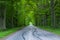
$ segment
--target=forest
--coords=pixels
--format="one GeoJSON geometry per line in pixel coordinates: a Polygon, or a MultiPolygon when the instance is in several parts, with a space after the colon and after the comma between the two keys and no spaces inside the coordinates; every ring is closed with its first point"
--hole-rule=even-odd
{"type": "Polygon", "coordinates": [[[43,29],[48,28],[52,29],[50,28],[55,29],[60,29],[60,0],[0,0],[0,32],[3,30],[8,30],[9,29],[21,27],[20,28],[22,27],[23,29],[24,27],[29,25],[29,21],[30,22],[34,23],[32,24],[40,28],[45,28],[43,29]]]}

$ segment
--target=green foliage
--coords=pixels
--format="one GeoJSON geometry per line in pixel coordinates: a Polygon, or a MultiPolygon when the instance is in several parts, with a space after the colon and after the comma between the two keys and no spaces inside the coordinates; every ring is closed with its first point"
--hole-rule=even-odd
{"type": "MultiPolygon", "coordinates": [[[[37,26],[40,26],[41,25],[41,26],[51,26],[51,11],[50,10],[51,7],[50,6],[51,4],[50,3],[51,3],[51,0],[38,0],[38,1],[37,0],[5,0],[5,1],[4,0],[0,1],[0,4],[3,7],[3,6],[7,6],[5,7],[6,8],[6,26],[7,26],[7,28],[12,28],[17,26],[26,26],[26,25],[29,25],[29,22],[32,22],[35,25],[36,24],[37,26]],[[2,2],[2,1],[4,1],[2,2]],[[3,4],[4,4],[4,5],[3,4]]],[[[60,4],[60,1],[59,0],[54,0],[54,11],[56,15],[56,23],[58,27],[58,25],[60,25],[60,21],[59,21],[60,20],[59,17],[60,17],[60,12],[59,11],[60,11],[60,5],[59,4],[60,4]],[[58,24],[57,23],[58,23],[58,24]]],[[[1,15],[0,16],[1,16],[1,15]]]]}
{"type": "Polygon", "coordinates": [[[3,38],[7,36],[7,35],[11,35],[10,34],[15,32],[21,29],[22,29],[22,27],[19,27],[15,28],[9,29],[5,31],[0,31],[0,38],[3,38]]]}

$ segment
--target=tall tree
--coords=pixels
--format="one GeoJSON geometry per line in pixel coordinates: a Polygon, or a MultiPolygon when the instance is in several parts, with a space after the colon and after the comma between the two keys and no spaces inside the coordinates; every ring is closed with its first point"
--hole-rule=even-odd
{"type": "Polygon", "coordinates": [[[51,18],[51,26],[55,28],[56,27],[56,23],[54,22],[56,22],[55,17],[54,5],[54,0],[51,0],[50,2],[50,6],[51,18]]]}

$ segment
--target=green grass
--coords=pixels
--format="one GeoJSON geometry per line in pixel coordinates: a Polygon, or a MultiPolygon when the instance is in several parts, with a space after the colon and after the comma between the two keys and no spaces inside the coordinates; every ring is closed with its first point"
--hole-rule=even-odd
{"type": "Polygon", "coordinates": [[[23,29],[21,28],[18,27],[18,28],[9,29],[5,31],[0,31],[0,38],[6,37],[7,36],[15,32],[20,29],[23,29]]]}
{"type": "Polygon", "coordinates": [[[56,29],[44,27],[39,27],[42,28],[44,30],[51,32],[60,36],[60,28],[56,28],[56,29]]]}

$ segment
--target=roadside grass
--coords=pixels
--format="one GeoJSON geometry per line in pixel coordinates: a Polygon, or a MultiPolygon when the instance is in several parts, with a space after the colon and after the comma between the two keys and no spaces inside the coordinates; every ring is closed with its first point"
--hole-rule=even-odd
{"type": "Polygon", "coordinates": [[[5,31],[0,31],[0,38],[3,38],[19,30],[23,28],[22,27],[19,27],[15,28],[9,29],[5,31]]]}
{"type": "Polygon", "coordinates": [[[54,28],[56,29],[49,27],[38,27],[44,30],[48,31],[52,33],[60,36],[60,28],[54,28]]]}

